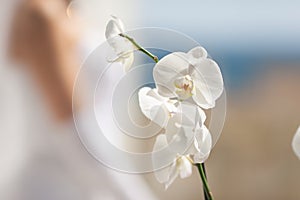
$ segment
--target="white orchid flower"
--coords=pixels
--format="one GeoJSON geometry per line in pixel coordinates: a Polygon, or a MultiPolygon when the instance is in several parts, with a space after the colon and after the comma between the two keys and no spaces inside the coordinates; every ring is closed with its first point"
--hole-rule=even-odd
{"type": "Polygon", "coordinates": [[[206,119],[205,113],[202,109],[197,106],[186,104],[180,104],[175,100],[171,100],[165,97],[159,96],[157,89],[152,89],[148,87],[144,87],[140,89],[138,94],[139,98],[139,103],[142,113],[150,120],[157,124],[165,130],[165,134],[169,143],[173,140],[178,142],[173,143],[173,147],[174,151],[179,151],[183,150],[190,144],[186,143],[191,140],[193,144],[189,150],[189,152],[194,160],[195,163],[201,163],[205,161],[208,157],[212,146],[212,142],[211,135],[204,123],[206,119]]]}
{"type": "Polygon", "coordinates": [[[170,100],[169,98],[163,97],[158,94],[157,89],[152,89],[148,87],[144,87],[139,90],[138,96],[139,100],[139,105],[143,114],[150,120],[152,121],[161,127],[166,127],[167,124],[170,118],[178,111],[177,104],[178,102],[175,100],[170,100]]]}
{"type": "Polygon", "coordinates": [[[195,47],[187,53],[179,52],[172,53],[166,56],[159,61],[154,68],[153,75],[159,94],[165,97],[172,98],[177,98],[180,100],[185,100],[192,99],[196,104],[205,109],[213,108],[215,105],[215,101],[219,98],[223,91],[223,78],[219,67],[217,63],[211,59],[207,58],[207,51],[202,47],[195,47]]]}
{"type": "Polygon", "coordinates": [[[292,143],[292,147],[294,152],[299,159],[300,159],[300,126],[299,126],[293,138],[292,143]]]}
{"type": "Polygon", "coordinates": [[[133,63],[134,59],[134,49],[135,49],[133,45],[129,40],[125,38],[120,36],[120,34],[125,32],[124,25],[122,21],[118,18],[114,16],[111,16],[111,18],[108,23],[106,27],[105,35],[108,43],[113,49],[114,50],[118,57],[115,59],[111,60],[111,62],[118,62],[122,63],[123,66],[125,71],[128,72],[133,63]]]}
{"type": "MultiPolygon", "coordinates": [[[[188,156],[183,156],[177,155],[173,162],[168,166],[162,169],[158,170],[154,173],[156,178],[160,183],[165,184],[165,189],[166,189],[173,183],[175,179],[179,176],[182,178],[186,178],[190,176],[192,173],[192,164],[188,156]]],[[[155,151],[159,150],[168,145],[168,143],[167,138],[165,134],[160,134],[156,139],[155,146],[154,144],[154,149],[155,151]]]]}
{"type": "MultiPolygon", "coordinates": [[[[199,163],[203,163],[209,156],[212,146],[212,140],[211,135],[209,131],[206,127],[204,123],[206,119],[206,116],[203,110],[196,106],[183,104],[181,111],[175,114],[169,119],[168,124],[165,129],[165,133],[161,134],[158,136],[154,145],[153,152],[155,152],[163,148],[167,147],[169,152],[172,153],[169,155],[176,155],[170,165],[162,169],[155,171],[155,176],[157,180],[161,183],[165,184],[165,188],[168,188],[174,181],[179,174],[181,178],[185,178],[191,175],[192,171],[191,168],[193,164],[199,163]],[[195,119],[190,119],[193,117],[195,119]]],[[[160,161],[161,157],[154,157],[153,162],[155,166],[159,166],[160,161]]]]}
{"type": "Polygon", "coordinates": [[[173,142],[174,148],[171,149],[176,149],[181,151],[186,148],[185,155],[189,155],[194,163],[203,163],[209,156],[212,146],[212,138],[210,133],[208,129],[204,123],[206,119],[205,113],[202,109],[197,106],[185,104],[181,104],[181,114],[180,112],[170,119],[167,127],[166,128],[165,133],[167,137],[169,142],[173,142]]]}

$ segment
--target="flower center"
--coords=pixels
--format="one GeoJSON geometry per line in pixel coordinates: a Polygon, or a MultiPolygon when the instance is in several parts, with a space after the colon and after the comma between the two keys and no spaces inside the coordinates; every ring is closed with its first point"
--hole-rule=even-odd
{"type": "Polygon", "coordinates": [[[175,91],[179,98],[180,99],[184,100],[187,99],[193,95],[192,93],[193,87],[194,89],[194,84],[192,79],[190,75],[186,75],[181,77],[180,77],[175,80],[174,82],[175,88],[176,86],[176,91],[175,91]]]}

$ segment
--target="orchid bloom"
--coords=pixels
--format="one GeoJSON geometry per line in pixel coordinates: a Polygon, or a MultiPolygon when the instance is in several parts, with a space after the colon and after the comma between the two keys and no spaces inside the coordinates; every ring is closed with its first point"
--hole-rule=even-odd
{"type": "MultiPolygon", "coordinates": [[[[159,183],[165,184],[165,189],[167,189],[174,181],[179,175],[181,178],[185,178],[189,177],[192,173],[192,164],[188,156],[183,156],[177,155],[173,162],[168,166],[155,172],[155,176],[159,183]]],[[[169,144],[168,143],[167,138],[165,134],[161,134],[157,136],[156,141],[154,146],[154,150],[158,150],[164,147],[169,144]]]]}
{"type": "Polygon", "coordinates": [[[196,107],[195,119],[193,123],[194,123],[192,127],[183,125],[183,127],[186,133],[192,133],[193,141],[192,139],[193,143],[187,152],[191,157],[194,163],[203,163],[209,156],[210,152],[212,148],[212,138],[210,133],[208,129],[205,125],[204,123],[206,119],[206,116],[203,110],[198,107],[196,107]]]}
{"type": "Polygon", "coordinates": [[[207,51],[202,47],[199,46],[194,48],[187,53],[179,52],[175,52],[168,55],[163,58],[155,65],[153,73],[154,78],[158,92],[162,96],[170,98],[176,98],[181,101],[191,99],[199,106],[205,109],[213,108],[215,105],[215,101],[219,98],[223,91],[223,78],[219,67],[217,63],[211,59],[207,58],[207,51]]]}
{"type": "Polygon", "coordinates": [[[196,106],[187,104],[181,104],[181,108],[182,110],[175,115],[170,119],[168,124],[165,130],[165,134],[167,138],[169,143],[173,142],[173,147],[174,151],[179,150],[185,150],[185,154],[189,156],[194,163],[203,163],[209,156],[212,146],[212,138],[210,133],[208,129],[205,125],[206,116],[204,111],[200,108],[196,106]]]}
{"type": "MultiPolygon", "coordinates": [[[[185,178],[189,177],[192,173],[192,165],[198,163],[203,163],[208,157],[210,153],[212,146],[212,141],[211,136],[208,130],[204,124],[205,118],[205,113],[198,107],[195,114],[195,121],[186,123],[186,120],[182,120],[182,125],[178,125],[177,120],[173,120],[176,115],[170,119],[167,127],[164,133],[159,135],[156,139],[153,150],[155,152],[163,148],[164,147],[168,147],[169,152],[181,151],[185,153],[177,153],[176,157],[174,157],[173,162],[165,168],[155,171],[155,176],[158,182],[165,184],[165,189],[167,189],[174,181],[178,176],[185,178]],[[190,123],[195,124],[192,127],[190,123]],[[191,141],[192,143],[188,142],[191,141]]],[[[160,162],[154,159],[153,163],[158,163],[160,162]]]]}
{"type": "MultiPolygon", "coordinates": [[[[139,90],[139,104],[142,112],[147,118],[155,123],[164,129],[168,142],[179,137],[181,141],[177,143],[182,146],[187,147],[187,143],[189,140],[194,142],[189,151],[195,163],[202,163],[207,159],[211,149],[212,143],[211,135],[204,123],[206,119],[205,113],[200,107],[190,104],[180,103],[175,100],[171,100],[165,97],[159,96],[157,89],[152,89],[148,87],[144,87],[139,90]]],[[[181,148],[178,145],[177,150],[181,148]]]]}
{"type": "Polygon", "coordinates": [[[114,16],[111,16],[111,18],[106,27],[105,35],[108,43],[113,49],[117,55],[119,57],[109,62],[118,62],[122,63],[123,66],[125,71],[128,72],[133,63],[134,59],[134,55],[133,50],[135,49],[131,42],[127,39],[123,37],[120,36],[120,34],[125,32],[124,25],[122,21],[118,18],[114,16]]]}
{"type": "Polygon", "coordinates": [[[299,159],[300,159],[300,126],[299,126],[293,138],[292,143],[292,147],[294,152],[299,159]]]}
{"type": "MultiPolygon", "coordinates": [[[[163,147],[168,147],[169,151],[176,154],[172,163],[168,166],[155,172],[155,176],[159,182],[165,184],[166,189],[171,185],[178,176],[185,178],[190,176],[192,172],[192,164],[199,163],[203,163],[209,156],[212,145],[212,141],[210,133],[204,123],[206,119],[206,116],[204,112],[200,107],[190,104],[185,104],[163,97],[158,94],[157,89],[153,89],[146,87],[139,90],[139,100],[141,109],[144,115],[149,119],[164,128],[164,133],[157,136],[153,151],[157,151],[163,147]]],[[[159,163],[159,161],[154,158],[154,163],[159,163]]]]}

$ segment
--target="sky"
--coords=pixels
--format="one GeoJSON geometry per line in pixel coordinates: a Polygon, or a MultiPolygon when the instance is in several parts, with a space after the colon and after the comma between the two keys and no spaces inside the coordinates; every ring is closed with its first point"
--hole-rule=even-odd
{"type": "Polygon", "coordinates": [[[286,52],[300,50],[300,15],[299,11],[300,5],[300,1],[264,0],[257,0],[235,1],[231,0],[219,1],[187,0],[183,1],[167,1],[152,0],[150,1],[142,1],[140,9],[141,11],[139,26],[150,26],[171,28],[185,33],[198,40],[201,44],[208,45],[215,48],[222,49],[227,49],[229,45],[231,49],[242,49],[250,51],[264,51],[276,53],[281,52],[286,52]]]}
{"type": "Polygon", "coordinates": [[[209,53],[219,64],[227,81],[227,86],[231,88],[239,88],[251,82],[255,81],[255,77],[267,70],[266,64],[282,62],[283,63],[300,63],[300,1],[266,0],[243,0],[239,1],[231,0],[218,1],[214,0],[209,1],[199,0],[172,1],[168,0],[163,1],[155,0],[143,1],[140,5],[139,26],[154,27],[162,27],[176,30],[188,35],[194,39],[207,49],[209,53]]]}

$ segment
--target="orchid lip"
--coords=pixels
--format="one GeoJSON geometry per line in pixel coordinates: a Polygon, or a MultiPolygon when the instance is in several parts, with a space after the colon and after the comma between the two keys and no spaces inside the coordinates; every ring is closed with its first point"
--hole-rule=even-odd
{"type": "Polygon", "coordinates": [[[185,75],[180,77],[175,80],[174,81],[174,85],[176,89],[176,91],[175,91],[179,98],[180,99],[187,99],[193,95],[192,90],[193,92],[194,87],[194,83],[190,75],[185,75]]]}

